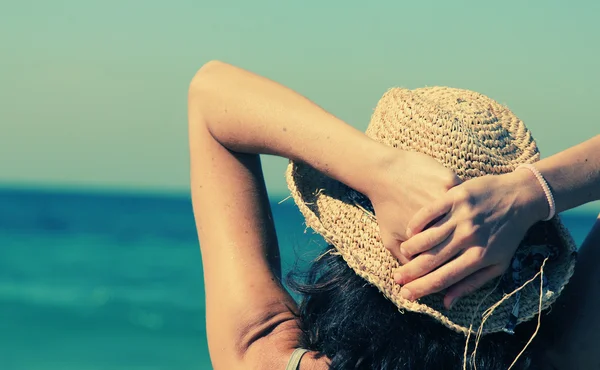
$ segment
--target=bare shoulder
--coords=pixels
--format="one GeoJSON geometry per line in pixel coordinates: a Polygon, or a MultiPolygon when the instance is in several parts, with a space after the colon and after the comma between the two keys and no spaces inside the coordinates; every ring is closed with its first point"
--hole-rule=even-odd
{"type": "MultiPolygon", "coordinates": [[[[296,320],[289,320],[274,327],[272,331],[254,342],[246,351],[244,365],[244,369],[262,369],[285,370],[294,351],[298,346],[301,331],[296,320]]],[[[300,365],[299,370],[329,370],[329,363],[327,358],[318,354],[319,353],[308,351],[302,358],[300,365]]]]}
{"type": "Polygon", "coordinates": [[[255,323],[251,326],[251,330],[241,334],[240,338],[248,338],[243,342],[250,343],[247,347],[242,349],[243,353],[243,369],[276,369],[285,370],[288,362],[294,350],[298,345],[299,337],[302,334],[297,321],[294,316],[283,314],[274,315],[269,319],[261,319],[263,323],[255,323]]]}

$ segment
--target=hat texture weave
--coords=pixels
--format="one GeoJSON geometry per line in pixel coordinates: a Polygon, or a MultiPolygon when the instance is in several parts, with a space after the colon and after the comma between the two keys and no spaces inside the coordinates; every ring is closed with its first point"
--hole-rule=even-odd
{"type": "MultiPolygon", "coordinates": [[[[377,105],[366,132],[367,136],[379,142],[402,150],[418,152],[428,155],[453,171],[463,180],[486,175],[498,175],[512,172],[519,164],[537,162],[540,156],[537,146],[529,130],[508,108],[481,94],[466,90],[443,87],[429,87],[413,90],[394,88],[385,93],[377,105]]],[[[286,174],[287,183],[293,198],[306,220],[306,224],[332,244],[350,267],[360,276],[376,287],[400,309],[429,315],[450,329],[467,334],[471,325],[476,328],[480,325],[484,311],[498,302],[515,287],[509,289],[496,279],[474,293],[459,300],[450,311],[443,307],[443,294],[434,294],[413,302],[400,297],[400,287],[393,279],[393,272],[401,265],[382,244],[376,217],[368,211],[370,203],[365,197],[339,182],[328,177],[306,164],[290,161],[286,174]]],[[[544,273],[548,289],[542,295],[542,309],[548,308],[555,300],[568,282],[574,271],[576,248],[570,235],[557,216],[547,222],[540,222],[531,228],[517,250],[518,254],[526,255],[531,250],[551,251],[549,259],[545,264],[544,273]]],[[[518,304],[517,323],[529,320],[537,315],[540,298],[540,279],[537,283],[529,284],[521,290],[518,304]]],[[[485,322],[482,333],[502,332],[511,315],[515,315],[515,305],[512,297],[503,302],[485,322]]],[[[534,276],[539,269],[524,265],[521,272],[525,280],[534,276]]]]}

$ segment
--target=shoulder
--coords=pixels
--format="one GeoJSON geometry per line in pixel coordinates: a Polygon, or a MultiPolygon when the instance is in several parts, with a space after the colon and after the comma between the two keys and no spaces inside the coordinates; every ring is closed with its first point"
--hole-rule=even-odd
{"type": "MultiPolygon", "coordinates": [[[[238,360],[234,366],[235,369],[246,370],[254,369],[259,370],[267,369],[280,370],[285,370],[288,362],[293,352],[297,347],[301,332],[295,317],[278,314],[280,315],[267,315],[255,318],[247,327],[241,328],[238,336],[240,340],[237,344],[238,360]]],[[[216,361],[213,358],[213,363],[218,362],[224,364],[229,361],[216,361]]],[[[226,368],[229,370],[233,364],[229,363],[226,368]]]]}
{"type": "MultiPolygon", "coordinates": [[[[297,323],[291,321],[279,325],[270,333],[255,341],[247,350],[244,356],[244,365],[239,369],[251,369],[262,370],[266,369],[281,370],[286,370],[289,362],[294,352],[298,347],[298,343],[301,333],[297,323]]],[[[308,351],[302,356],[299,367],[293,370],[329,370],[329,360],[325,357],[313,351],[308,351]]]]}

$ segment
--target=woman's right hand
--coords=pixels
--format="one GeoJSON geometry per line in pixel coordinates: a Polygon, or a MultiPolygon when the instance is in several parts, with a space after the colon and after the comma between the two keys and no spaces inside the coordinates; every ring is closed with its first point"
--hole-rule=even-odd
{"type": "Polygon", "coordinates": [[[374,169],[374,180],[365,194],[372,202],[380,230],[380,236],[385,247],[403,264],[409,261],[401,252],[401,243],[408,239],[407,228],[409,222],[420,209],[443,196],[451,188],[461,183],[460,179],[450,170],[446,168],[434,159],[424,154],[404,151],[389,147],[382,148],[384,153],[382,163],[374,169]]]}
{"type": "Polygon", "coordinates": [[[447,289],[444,303],[449,309],[457,299],[478,289],[493,278],[503,274],[508,267],[516,249],[530,227],[548,214],[548,205],[543,192],[535,176],[525,169],[506,174],[482,176],[468,181],[448,191],[446,195],[416,213],[409,226],[413,236],[402,245],[407,258],[414,257],[410,262],[396,271],[395,281],[403,286],[401,293],[404,298],[412,300],[447,289]],[[427,227],[442,215],[442,219],[427,227]]]}

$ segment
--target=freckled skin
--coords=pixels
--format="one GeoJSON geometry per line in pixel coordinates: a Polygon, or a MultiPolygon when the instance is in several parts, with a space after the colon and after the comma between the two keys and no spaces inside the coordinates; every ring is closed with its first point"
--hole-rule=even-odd
{"type": "MultiPolygon", "coordinates": [[[[190,85],[189,98],[189,134],[192,200],[202,255],[207,304],[207,333],[213,369],[284,369],[300,335],[294,301],[281,285],[279,250],[258,154],[273,154],[305,162],[332,177],[368,195],[374,187],[386,190],[389,198],[410,186],[416,187],[405,198],[399,196],[389,208],[389,214],[401,213],[397,208],[415,199],[409,196],[445,177],[441,176],[415,183],[401,183],[403,174],[409,173],[411,178],[444,171],[424,160],[412,168],[413,158],[402,165],[391,166],[388,156],[378,157],[364,154],[385,151],[361,133],[294,92],[271,81],[223,63],[210,62],[199,71],[190,85]],[[380,186],[388,173],[398,173],[398,178],[388,186],[380,186]],[[362,176],[368,172],[374,176],[362,176]]],[[[558,369],[591,369],[600,367],[598,351],[600,320],[600,272],[596,265],[600,259],[600,220],[582,247],[577,272],[542,329],[540,336],[548,342],[545,358],[558,369]]],[[[553,185],[559,209],[567,209],[582,201],[580,194],[572,197],[574,187],[579,185],[579,193],[597,195],[600,188],[593,178],[586,182],[580,166],[564,164],[570,160],[593,167],[589,172],[599,174],[597,156],[588,161],[586,149],[577,149],[561,159],[547,160],[539,168],[553,185]]],[[[307,353],[302,360],[300,370],[328,369],[327,358],[315,359],[315,353],[307,353]]],[[[405,233],[407,223],[391,222],[396,228],[388,231],[400,235],[405,233]]],[[[589,147],[600,148],[599,137],[589,147]]],[[[446,176],[447,183],[452,183],[452,178],[446,176]]]]}

